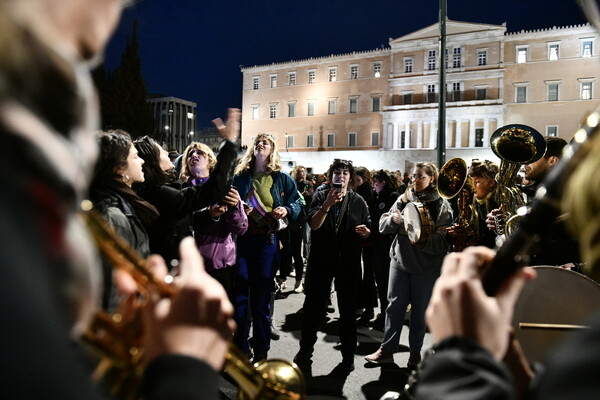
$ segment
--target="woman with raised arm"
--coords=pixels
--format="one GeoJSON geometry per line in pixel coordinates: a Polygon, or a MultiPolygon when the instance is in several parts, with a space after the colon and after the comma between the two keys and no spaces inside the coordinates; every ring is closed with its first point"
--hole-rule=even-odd
{"type": "Polygon", "coordinates": [[[134,143],[141,156],[145,160],[144,169],[146,181],[134,187],[140,196],[155,206],[160,213],[160,217],[146,227],[150,236],[150,248],[153,253],[161,254],[169,263],[172,259],[178,258],[178,246],[183,237],[191,235],[190,227],[191,223],[189,218],[192,213],[209,205],[219,203],[229,192],[228,179],[237,155],[237,146],[235,142],[239,134],[240,118],[240,113],[238,109],[229,109],[226,125],[219,118],[213,121],[224,139],[218,156],[211,172],[213,179],[205,185],[183,188],[182,183],[175,174],[173,165],[168,156],[168,152],[152,139],[147,136],[137,139],[134,143]]]}

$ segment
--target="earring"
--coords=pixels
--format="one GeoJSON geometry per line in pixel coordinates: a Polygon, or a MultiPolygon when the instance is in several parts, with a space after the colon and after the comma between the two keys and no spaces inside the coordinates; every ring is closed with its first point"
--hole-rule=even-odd
{"type": "Polygon", "coordinates": [[[125,183],[127,183],[132,179],[126,174],[122,175],[122,176],[125,183]]]}

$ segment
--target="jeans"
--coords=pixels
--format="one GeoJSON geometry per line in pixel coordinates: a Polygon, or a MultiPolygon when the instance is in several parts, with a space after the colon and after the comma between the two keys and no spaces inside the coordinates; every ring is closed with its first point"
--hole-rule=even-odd
{"type": "Polygon", "coordinates": [[[246,354],[250,353],[249,339],[250,323],[247,318],[249,306],[252,319],[253,333],[253,346],[255,355],[266,355],[270,347],[270,299],[278,263],[279,251],[277,238],[271,235],[246,233],[238,238],[237,260],[234,279],[233,295],[235,311],[234,316],[238,328],[234,340],[239,349],[246,354]]]}
{"type": "Polygon", "coordinates": [[[409,327],[409,347],[411,352],[417,352],[421,350],[426,330],[425,314],[432,292],[434,284],[440,274],[415,274],[406,272],[398,268],[391,267],[389,276],[388,299],[388,305],[386,312],[384,335],[381,347],[387,353],[397,352],[407,306],[411,303],[411,311],[409,327]]]}

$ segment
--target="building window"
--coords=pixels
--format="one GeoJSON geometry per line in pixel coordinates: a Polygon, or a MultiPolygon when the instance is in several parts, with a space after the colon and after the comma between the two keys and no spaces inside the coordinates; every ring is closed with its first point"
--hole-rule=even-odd
{"type": "Polygon", "coordinates": [[[377,78],[381,76],[381,66],[382,68],[381,62],[377,62],[373,63],[373,76],[377,78]]]}
{"type": "Polygon", "coordinates": [[[477,54],[478,60],[478,65],[481,66],[487,65],[487,50],[478,50],[477,54]]]}
{"type": "Polygon", "coordinates": [[[315,114],[315,103],[313,102],[309,102],[308,104],[308,108],[307,115],[310,116],[314,116],[315,114]]]}
{"type": "Polygon", "coordinates": [[[373,112],[377,112],[381,111],[381,97],[377,96],[372,98],[372,110],[373,112]]]}
{"type": "Polygon", "coordinates": [[[314,147],[314,135],[312,134],[308,134],[307,136],[306,147],[314,147]]]}
{"type": "Polygon", "coordinates": [[[486,100],[487,98],[487,88],[477,88],[475,89],[476,93],[476,100],[486,100]]]}
{"type": "Polygon", "coordinates": [[[276,88],[277,86],[277,75],[275,74],[271,75],[270,76],[270,88],[276,88]]]}
{"type": "Polygon", "coordinates": [[[455,102],[461,100],[461,86],[460,82],[454,82],[452,85],[452,94],[451,101],[455,102]]]}
{"type": "Polygon", "coordinates": [[[584,38],[586,39],[581,39],[581,56],[584,57],[592,57],[593,55],[593,45],[594,41],[593,38],[584,38]]]}
{"type": "Polygon", "coordinates": [[[316,76],[316,70],[309,70],[308,73],[308,83],[311,84],[315,82],[316,76]]]}
{"type": "Polygon", "coordinates": [[[371,135],[371,146],[379,146],[379,132],[372,132],[371,135]]]}
{"type": "Polygon", "coordinates": [[[276,118],[277,116],[277,106],[275,105],[270,105],[269,108],[269,117],[272,118],[276,118]]]}
{"type": "Polygon", "coordinates": [[[550,101],[558,101],[559,95],[559,85],[557,84],[548,84],[547,87],[547,100],[550,101]]]}
{"type": "Polygon", "coordinates": [[[358,79],[358,65],[352,65],[350,68],[350,79],[358,79]]]}
{"type": "Polygon", "coordinates": [[[288,117],[295,117],[295,103],[288,103],[288,117]]]}
{"type": "Polygon", "coordinates": [[[403,104],[408,105],[413,104],[413,93],[407,93],[403,94],[403,104]]]}
{"type": "Polygon", "coordinates": [[[333,67],[334,68],[329,68],[328,77],[329,82],[335,82],[337,79],[337,68],[333,67]]]}
{"type": "Polygon", "coordinates": [[[253,105],[252,108],[252,120],[257,120],[259,117],[259,106],[257,105],[253,105]]]}
{"type": "Polygon", "coordinates": [[[517,47],[516,50],[516,62],[519,63],[526,63],[527,61],[527,47],[517,47]]]}
{"type": "Polygon", "coordinates": [[[328,114],[331,115],[336,114],[336,105],[337,101],[334,99],[332,100],[328,100],[328,114]]]}
{"type": "Polygon", "coordinates": [[[483,143],[484,129],[480,128],[476,128],[475,131],[475,147],[483,147],[483,143]]]}
{"type": "Polygon", "coordinates": [[[286,142],[286,152],[288,148],[293,148],[294,146],[294,136],[285,134],[286,142]]]}
{"type": "Polygon", "coordinates": [[[404,61],[404,71],[405,73],[409,73],[413,72],[413,59],[411,58],[405,58],[404,61]]]}
{"type": "Polygon", "coordinates": [[[400,142],[399,144],[400,148],[405,148],[406,138],[406,131],[401,131],[400,136],[400,142]]]}
{"type": "Polygon", "coordinates": [[[259,77],[253,77],[253,90],[255,90],[259,89],[259,77]]]}
{"type": "Polygon", "coordinates": [[[349,101],[349,113],[357,113],[358,103],[358,98],[351,98],[349,101]]]}
{"type": "Polygon", "coordinates": [[[428,85],[427,86],[427,101],[428,103],[432,103],[437,102],[436,93],[436,87],[434,84],[430,84],[428,85]]]}
{"type": "Polygon", "coordinates": [[[453,49],[453,68],[460,68],[462,63],[461,48],[459,47],[453,49]]]}
{"type": "Polygon", "coordinates": [[[554,61],[559,59],[559,44],[557,43],[549,43],[548,46],[548,60],[554,61]]]}
{"type": "Polygon", "coordinates": [[[334,147],[335,145],[335,134],[333,133],[328,133],[327,136],[327,146],[330,147],[334,147]]]}
{"type": "Polygon", "coordinates": [[[436,69],[436,50],[429,50],[428,53],[428,60],[427,64],[428,66],[428,70],[432,71],[436,69]]]}
{"type": "Polygon", "coordinates": [[[592,82],[581,82],[580,85],[580,98],[583,100],[588,100],[592,99],[592,82]]]}
{"type": "Polygon", "coordinates": [[[558,126],[554,125],[552,125],[546,127],[546,136],[549,136],[554,137],[558,136],[558,126]]]}
{"type": "Polygon", "coordinates": [[[289,86],[295,86],[296,84],[296,72],[290,72],[288,76],[289,80],[289,86]]]}
{"type": "Polygon", "coordinates": [[[516,103],[525,103],[527,100],[527,87],[525,86],[517,86],[516,89],[516,94],[515,99],[516,97],[516,103]]]}
{"type": "Polygon", "coordinates": [[[352,147],[358,146],[357,145],[357,133],[353,132],[349,132],[348,135],[348,145],[352,147]]]}

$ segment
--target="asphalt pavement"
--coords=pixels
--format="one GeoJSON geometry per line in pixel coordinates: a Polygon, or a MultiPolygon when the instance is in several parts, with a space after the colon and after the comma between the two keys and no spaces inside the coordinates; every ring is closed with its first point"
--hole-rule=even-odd
{"type": "MultiPolygon", "coordinates": [[[[410,372],[406,367],[409,355],[408,344],[408,328],[406,325],[402,332],[399,352],[394,354],[394,364],[375,365],[367,363],[363,357],[378,350],[383,335],[382,331],[363,326],[358,327],[358,345],[355,356],[355,370],[348,375],[340,374],[335,368],[341,361],[341,354],[339,348],[337,301],[334,294],[332,299],[336,310],[332,313],[328,313],[321,326],[314,352],[312,369],[313,377],[308,383],[306,400],[324,399],[379,400],[387,391],[400,392],[405,384],[410,372]]],[[[301,322],[305,315],[301,311],[305,295],[293,292],[295,278],[291,277],[287,281],[287,287],[275,302],[274,315],[274,324],[280,334],[280,339],[271,341],[271,349],[268,355],[268,359],[281,358],[291,361],[299,348],[301,322]]],[[[238,388],[228,379],[222,376],[220,386],[222,399],[235,399],[238,388]]],[[[431,346],[430,335],[426,333],[423,351],[431,346]]]]}

